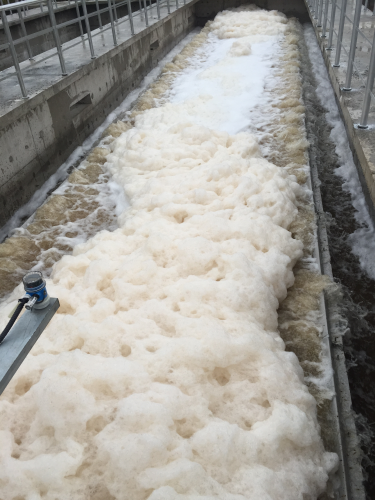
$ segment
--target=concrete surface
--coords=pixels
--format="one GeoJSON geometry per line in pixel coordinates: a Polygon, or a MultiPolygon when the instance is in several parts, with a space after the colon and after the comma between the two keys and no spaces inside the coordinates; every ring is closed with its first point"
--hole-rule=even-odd
{"type": "MultiPolygon", "coordinates": [[[[318,39],[336,96],[337,101],[345,124],[354,158],[366,199],[373,220],[375,223],[375,102],[371,104],[369,119],[369,129],[363,130],[357,128],[361,116],[364,90],[370,58],[371,45],[359,34],[358,39],[352,83],[352,90],[348,92],[341,89],[345,86],[346,72],[352,30],[350,22],[346,20],[343,39],[343,48],[341,52],[340,67],[333,67],[336,53],[336,35],[333,39],[334,50],[327,50],[327,38],[321,38],[321,28],[317,28],[317,21],[313,19],[313,25],[318,39]]],[[[363,10],[360,22],[360,28],[372,43],[375,27],[375,16],[368,10],[363,10]]],[[[355,0],[348,0],[347,15],[351,20],[354,16],[355,0]]],[[[335,30],[338,31],[340,10],[335,17],[335,30]]],[[[342,1],[338,0],[339,6],[342,1]]]]}
{"type": "Polygon", "coordinates": [[[177,10],[173,7],[169,16],[165,7],[161,8],[162,19],[158,21],[155,7],[149,19],[150,26],[146,28],[140,16],[134,17],[135,35],[131,36],[128,20],[115,26],[119,45],[114,47],[111,29],[97,33],[94,39],[96,58],[92,61],[87,41],[82,43],[80,36],[77,43],[71,42],[65,46],[64,53],[68,76],[62,77],[56,48],[37,56],[34,62],[24,61],[21,65],[30,98],[26,100],[21,98],[17,79],[11,68],[0,73],[0,225],[4,224],[16,210],[28,201],[32,195],[86,138],[103,122],[106,117],[149,72],[194,26],[194,5],[198,0],[192,0],[177,10]],[[85,104],[77,115],[71,107],[83,98],[85,104]]]}

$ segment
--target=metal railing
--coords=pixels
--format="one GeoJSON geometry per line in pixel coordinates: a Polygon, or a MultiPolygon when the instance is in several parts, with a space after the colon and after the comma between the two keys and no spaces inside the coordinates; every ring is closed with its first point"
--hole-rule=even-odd
{"type": "MultiPolygon", "coordinates": [[[[59,30],[68,26],[78,23],[81,36],[81,40],[67,48],[80,44],[88,40],[92,60],[96,58],[95,49],[93,41],[94,37],[107,30],[111,30],[114,47],[118,44],[117,40],[116,29],[121,23],[128,22],[132,37],[135,33],[134,24],[134,18],[138,15],[145,27],[149,27],[149,20],[153,15],[156,8],[157,20],[161,18],[160,6],[166,6],[168,14],[170,14],[172,1],[177,9],[181,6],[186,4],[186,0],[138,0],[139,10],[132,12],[131,5],[131,0],[106,0],[106,7],[100,9],[98,0],[95,0],[96,11],[88,13],[86,0],[72,0],[76,7],[76,18],[62,23],[57,23],[55,13],[60,7],[56,0],[27,0],[0,6],[2,24],[7,42],[0,45],[0,50],[9,49],[15,72],[6,74],[0,81],[15,75],[16,73],[23,99],[29,99],[22,72],[29,67],[21,68],[16,51],[16,47],[21,44],[25,44],[30,62],[34,60],[30,40],[52,32],[63,77],[68,74],[63,53],[66,48],[63,49],[60,39],[59,30]],[[40,9],[43,13],[46,6],[51,26],[31,34],[27,33],[24,19],[30,7],[40,9]],[[9,23],[15,20],[21,24],[22,37],[13,39],[9,23]],[[97,17],[99,29],[93,31],[90,27],[90,19],[97,17]],[[128,15],[121,18],[118,15],[118,9],[123,6],[127,8],[128,15]],[[107,25],[102,24],[102,15],[108,12],[110,21],[107,25]],[[79,12],[82,7],[83,15],[79,12]],[[14,12],[18,14],[16,20],[14,12]]],[[[57,53],[52,53],[42,60],[54,57],[57,53]]],[[[71,4],[69,0],[63,4],[71,4]]]]}
{"type": "Polygon", "coordinates": [[[348,92],[352,91],[352,79],[354,70],[362,81],[362,88],[356,90],[363,91],[363,101],[360,121],[357,126],[362,129],[367,129],[371,102],[375,102],[375,96],[373,92],[375,75],[375,7],[372,13],[367,8],[368,4],[368,0],[362,6],[362,0],[354,0],[353,7],[354,7],[353,18],[348,13],[348,0],[309,0],[307,1],[310,12],[311,19],[315,20],[317,28],[322,28],[320,37],[324,38],[328,38],[325,50],[333,50],[334,46],[334,36],[336,43],[335,49],[336,49],[333,67],[340,67],[340,62],[342,58],[342,50],[348,57],[345,78],[345,83],[341,90],[348,92]],[[369,48],[370,54],[366,68],[362,73],[367,73],[367,77],[364,81],[356,62],[356,54],[357,48],[358,36],[359,34],[369,48]],[[361,20],[363,25],[368,19],[372,25],[372,42],[360,26],[361,20]],[[348,52],[343,42],[344,31],[348,26],[351,30],[350,45],[348,52]]]}

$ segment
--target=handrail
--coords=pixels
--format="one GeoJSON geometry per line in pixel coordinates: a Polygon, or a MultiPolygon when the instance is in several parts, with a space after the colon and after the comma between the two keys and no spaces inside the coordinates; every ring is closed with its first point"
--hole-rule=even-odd
{"type": "MultiPolygon", "coordinates": [[[[365,87],[360,121],[357,126],[361,129],[368,129],[368,118],[372,99],[375,104],[375,96],[373,92],[375,77],[375,26],[372,43],[360,27],[361,17],[363,14],[362,0],[355,0],[355,7],[353,20],[347,13],[348,0],[311,0],[307,0],[310,16],[313,22],[316,21],[316,27],[324,26],[321,34],[322,38],[326,38],[326,27],[329,22],[329,33],[328,44],[324,49],[329,51],[333,49],[333,36],[336,35],[336,52],[333,67],[340,67],[341,53],[342,48],[348,56],[348,61],[345,73],[345,83],[341,90],[347,92],[352,91],[352,81],[353,69],[356,70],[365,87]],[[356,59],[357,39],[359,33],[371,48],[366,81],[362,77],[356,63],[356,59]],[[352,29],[349,51],[344,47],[343,40],[343,35],[347,20],[352,29]],[[336,13],[337,8],[340,12],[340,16],[338,26],[338,30],[335,29],[336,13]]],[[[367,11],[367,0],[365,6],[365,14],[367,11]]],[[[375,7],[371,19],[375,16],[375,7]]],[[[363,89],[354,89],[361,92],[363,89]]]]}
{"type": "MultiPolygon", "coordinates": [[[[0,15],[7,42],[0,45],[0,50],[9,49],[15,72],[7,72],[4,77],[0,77],[0,82],[16,74],[20,86],[22,97],[28,99],[28,94],[23,78],[23,71],[28,68],[21,68],[17,57],[16,46],[26,44],[29,60],[33,61],[32,49],[29,42],[39,36],[52,32],[60,64],[62,77],[68,74],[65,63],[64,52],[69,49],[88,40],[92,60],[96,58],[93,38],[107,30],[112,29],[113,44],[117,47],[117,37],[115,27],[125,22],[129,22],[131,36],[135,35],[134,18],[140,16],[141,21],[145,23],[146,28],[149,24],[149,16],[156,7],[158,21],[161,17],[160,7],[166,4],[168,15],[171,11],[170,0],[149,0],[139,0],[139,10],[132,13],[131,0],[122,0],[118,2],[114,0],[107,0],[107,7],[99,8],[98,0],[95,1],[96,10],[88,14],[86,0],[72,0],[76,8],[77,15],[74,19],[61,23],[56,23],[55,11],[59,9],[58,4],[52,0],[27,0],[0,6],[0,15]],[[28,34],[21,13],[21,8],[32,6],[41,6],[46,5],[51,26],[32,34],[28,34]],[[81,39],[63,47],[60,40],[59,29],[79,23],[81,39]],[[13,40],[6,11],[17,11],[22,29],[23,36],[13,40]],[[98,16],[99,30],[91,31],[89,19],[98,16]],[[117,9],[126,5],[128,14],[118,19],[117,9]],[[109,13],[110,22],[104,26],[102,24],[101,15],[109,13]],[[86,33],[81,29],[84,22],[86,33]],[[78,7],[82,7],[82,16],[78,7]]],[[[56,53],[52,53],[43,58],[40,62],[56,55],[56,53]]],[[[179,0],[176,0],[176,10],[180,7],[179,0]]],[[[187,0],[182,0],[184,6],[187,0]]]]}

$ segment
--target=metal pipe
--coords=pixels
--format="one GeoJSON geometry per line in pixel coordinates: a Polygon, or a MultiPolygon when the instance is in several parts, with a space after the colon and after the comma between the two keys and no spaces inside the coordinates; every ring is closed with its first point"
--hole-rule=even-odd
{"type": "Polygon", "coordinates": [[[144,6],[145,22],[147,28],[149,24],[148,19],[147,7],[146,0],[142,0],[144,1],[144,6]]]}
{"type": "Polygon", "coordinates": [[[176,9],[180,8],[179,7],[179,2],[180,1],[176,0],[176,9]]]}
{"type": "Polygon", "coordinates": [[[13,62],[16,72],[18,80],[21,90],[23,98],[28,98],[27,92],[23,80],[21,70],[19,65],[17,56],[10,31],[6,14],[3,9],[1,12],[3,26],[9,46],[13,62]]]}
{"type": "Polygon", "coordinates": [[[89,44],[91,56],[91,59],[95,59],[96,57],[94,50],[92,39],[90,26],[88,16],[86,2],[86,0],[81,0],[85,21],[86,28],[89,44]]]}
{"type": "Polygon", "coordinates": [[[131,34],[134,35],[134,26],[132,12],[131,8],[131,4],[130,0],[127,0],[128,15],[131,29],[131,34]]]}
{"type": "Polygon", "coordinates": [[[143,17],[142,5],[141,0],[139,0],[139,4],[140,16],[141,20],[145,19],[143,17]]]}
{"type": "Polygon", "coordinates": [[[79,23],[81,37],[84,38],[84,34],[82,24],[80,17],[81,17],[78,5],[77,0],[75,0],[76,11],[77,17],[79,20],[78,25],[79,23]]]}
{"type": "Polygon", "coordinates": [[[340,65],[340,58],[342,45],[343,33],[344,28],[346,11],[347,5],[347,0],[343,0],[341,5],[341,9],[339,26],[336,51],[334,67],[339,67],[340,65]]]}
{"type": "Polygon", "coordinates": [[[326,32],[327,26],[328,14],[329,0],[325,0],[324,18],[323,23],[322,33],[321,37],[324,38],[326,38],[326,32]]]}
{"type": "Polygon", "coordinates": [[[26,29],[24,21],[19,8],[17,10],[19,17],[22,31],[25,38],[25,41],[29,57],[29,60],[33,60],[33,58],[30,44],[28,38],[26,29]]]}
{"type": "Polygon", "coordinates": [[[118,22],[118,18],[116,4],[116,0],[113,0],[113,5],[114,19],[117,24],[118,22]]]}
{"type": "Polygon", "coordinates": [[[113,37],[114,45],[117,46],[117,38],[116,34],[115,29],[113,18],[112,5],[111,0],[108,0],[109,11],[110,19],[111,26],[112,32],[113,37]]]}
{"type": "Polygon", "coordinates": [[[55,17],[53,9],[52,0],[47,0],[47,5],[50,19],[53,31],[53,34],[60,62],[62,73],[63,76],[67,75],[67,73],[61,47],[59,35],[55,17]]]}
{"type": "Polygon", "coordinates": [[[335,19],[336,9],[336,1],[338,0],[332,0],[331,18],[330,21],[330,29],[329,34],[328,45],[327,50],[332,50],[332,44],[334,28],[335,19]]]}
{"type": "Polygon", "coordinates": [[[96,0],[96,7],[98,15],[99,26],[101,30],[103,29],[101,17],[99,5],[98,0],[96,0]]]}
{"type": "Polygon", "coordinates": [[[368,128],[367,124],[371,101],[371,93],[374,85],[375,75],[375,31],[372,44],[372,48],[370,58],[370,62],[368,74],[365,91],[364,101],[363,103],[361,119],[358,125],[359,128],[368,128]]]}
{"type": "Polygon", "coordinates": [[[321,0],[315,0],[314,16],[314,19],[318,19],[319,2],[321,0]]]}
{"type": "Polygon", "coordinates": [[[157,6],[157,14],[159,21],[161,17],[160,8],[160,0],[156,0],[157,6]]]}
{"type": "Polygon", "coordinates": [[[319,5],[318,16],[318,20],[317,27],[322,27],[322,22],[323,4],[323,0],[320,0],[319,5]]]}
{"type": "Polygon", "coordinates": [[[169,15],[171,13],[170,6],[170,0],[167,0],[167,9],[169,15]]]}
{"type": "Polygon", "coordinates": [[[356,47],[358,35],[358,30],[360,19],[362,7],[362,0],[356,0],[356,4],[354,17],[350,49],[349,54],[345,85],[342,89],[346,91],[351,91],[351,82],[353,70],[355,54],[356,52],[356,47]]]}

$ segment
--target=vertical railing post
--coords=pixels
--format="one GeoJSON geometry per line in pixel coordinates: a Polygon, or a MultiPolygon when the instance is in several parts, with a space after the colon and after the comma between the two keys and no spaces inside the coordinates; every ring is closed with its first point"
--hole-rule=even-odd
{"type": "Polygon", "coordinates": [[[143,0],[144,4],[144,8],[145,20],[146,27],[148,27],[149,23],[148,22],[148,18],[147,7],[146,0],[143,0]]]}
{"type": "Polygon", "coordinates": [[[128,16],[130,24],[131,32],[132,35],[134,35],[134,25],[132,12],[131,5],[131,1],[129,0],[127,0],[128,16]]]}
{"type": "Polygon", "coordinates": [[[179,7],[179,2],[180,1],[176,0],[176,9],[180,8],[179,7]]]}
{"type": "Polygon", "coordinates": [[[99,4],[98,1],[99,0],[96,0],[96,8],[98,16],[99,26],[101,31],[103,29],[101,17],[99,4]]]}
{"type": "Polygon", "coordinates": [[[339,26],[336,51],[334,67],[339,67],[340,65],[340,58],[342,45],[343,33],[344,28],[346,11],[347,5],[347,0],[342,0],[341,7],[339,26]]]}
{"type": "Polygon", "coordinates": [[[368,128],[367,122],[370,108],[371,100],[371,93],[373,89],[375,77],[375,31],[374,34],[370,59],[370,63],[368,75],[366,85],[363,105],[362,110],[362,114],[360,122],[358,125],[359,128],[368,128]]]}
{"type": "Polygon", "coordinates": [[[31,48],[29,41],[27,37],[27,33],[23,17],[22,16],[20,8],[17,8],[17,10],[20,22],[23,35],[25,37],[25,41],[28,53],[29,59],[29,60],[33,60],[33,58],[31,48]]]}
{"type": "Polygon", "coordinates": [[[167,6],[168,14],[172,13],[171,12],[170,7],[170,0],[167,0],[167,6]]]}
{"type": "Polygon", "coordinates": [[[47,0],[47,5],[50,19],[53,31],[53,35],[54,37],[60,63],[61,68],[63,76],[67,75],[65,64],[61,47],[59,35],[55,17],[53,9],[52,0],[47,0]]]}
{"type": "Polygon", "coordinates": [[[334,27],[336,11],[336,4],[337,0],[332,0],[331,16],[330,23],[330,29],[329,34],[328,45],[327,50],[332,50],[332,43],[333,39],[334,27]]]}
{"type": "Polygon", "coordinates": [[[111,26],[112,32],[113,37],[114,45],[117,46],[117,38],[115,30],[114,22],[113,17],[111,0],[108,0],[109,13],[111,26]]]}
{"type": "Polygon", "coordinates": [[[14,44],[12,38],[7,19],[6,13],[3,9],[1,12],[3,28],[8,42],[11,55],[16,72],[18,80],[21,90],[23,98],[28,98],[27,92],[23,80],[21,70],[19,65],[17,56],[14,44]]]}
{"type": "Polygon", "coordinates": [[[141,0],[139,0],[139,4],[140,18],[142,20],[144,20],[142,6],[141,0]]]}
{"type": "Polygon", "coordinates": [[[96,57],[94,50],[89,21],[88,15],[87,11],[86,0],[81,0],[84,16],[85,20],[86,30],[88,38],[91,56],[91,59],[95,59],[96,57]]]}
{"type": "Polygon", "coordinates": [[[157,14],[159,21],[161,17],[160,6],[160,0],[156,0],[157,2],[157,14]]]}
{"type": "Polygon", "coordinates": [[[77,17],[80,30],[80,35],[83,39],[84,38],[84,34],[82,26],[80,11],[79,9],[77,0],[75,0],[75,4],[77,17]]]}
{"type": "Polygon", "coordinates": [[[318,17],[317,27],[322,27],[322,19],[323,5],[323,1],[325,0],[320,0],[319,4],[318,17]]]}
{"type": "Polygon", "coordinates": [[[326,33],[327,27],[328,16],[329,0],[324,0],[326,1],[325,5],[324,14],[323,24],[322,33],[321,37],[324,38],[326,37],[326,33]]]}
{"type": "Polygon", "coordinates": [[[360,19],[362,7],[362,0],[356,0],[356,4],[354,17],[350,49],[349,53],[348,62],[345,85],[342,89],[346,91],[351,91],[351,82],[353,70],[358,34],[358,30],[360,19]]]}
{"type": "Polygon", "coordinates": [[[116,4],[116,0],[113,0],[113,6],[114,20],[117,24],[118,22],[118,18],[116,4]]]}
{"type": "Polygon", "coordinates": [[[313,18],[316,19],[318,19],[319,4],[320,0],[315,0],[314,14],[313,18]]]}

